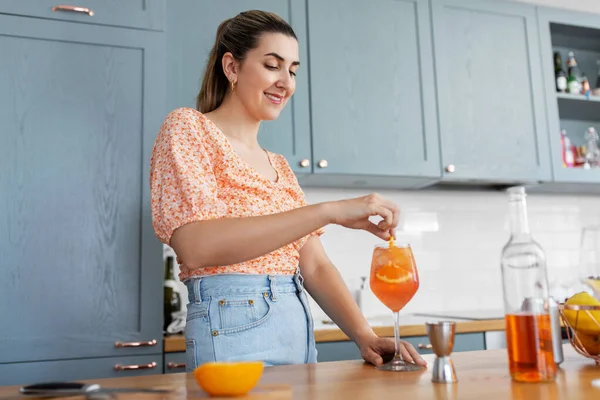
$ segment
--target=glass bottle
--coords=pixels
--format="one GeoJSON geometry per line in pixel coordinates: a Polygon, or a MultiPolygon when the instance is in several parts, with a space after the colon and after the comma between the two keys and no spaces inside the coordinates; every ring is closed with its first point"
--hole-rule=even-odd
{"type": "Polygon", "coordinates": [[[543,382],[554,381],[556,374],[556,364],[554,359],[548,283],[546,270],[545,253],[539,244],[533,240],[528,223],[525,188],[519,187],[508,188],[511,235],[509,240],[502,250],[501,261],[506,328],[506,335],[510,374],[513,380],[519,382],[543,382]]]}
{"type": "Polygon", "coordinates": [[[597,167],[600,163],[600,148],[598,142],[600,139],[600,137],[594,127],[589,127],[584,137],[586,141],[587,145],[586,162],[589,167],[597,167]]]}
{"type": "Polygon", "coordinates": [[[582,86],[582,81],[583,77],[580,69],[579,68],[573,52],[569,52],[568,55],[567,65],[568,67],[568,87],[569,93],[577,94],[581,94],[582,86]]]}
{"type": "Polygon", "coordinates": [[[163,286],[163,328],[164,332],[168,332],[168,327],[174,321],[173,314],[181,311],[181,295],[178,290],[174,274],[174,258],[171,256],[167,256],[165,262],[165,276],[163,286]]]}
{"type": "Polygon", "coordinates": [[[563,68],[562,64],[562,60],[561,56],[559,52],[554,53],[555,78],[556,88],[557,92],[562,92],[562,93],[566,92],[567,86],[567,76],[563,68]]]}

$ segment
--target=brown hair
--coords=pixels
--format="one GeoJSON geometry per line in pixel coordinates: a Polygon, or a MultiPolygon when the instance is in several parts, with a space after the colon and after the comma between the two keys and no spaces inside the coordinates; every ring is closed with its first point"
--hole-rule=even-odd
{"type": "Polygon", "coordinates": [[[221,23],[217,30],[215,43],[210,53],[205,69],[201,88],[197,98],[196,108],[203,113],[210,112],[220,106],[229,88],[229,82],[222,68],[222,57],[227,52],[231,52],[234,58],[239,61],[243,61],[249,51],[257,47],[260,36],[265,33],[280,33],[297,39],[292,27],[284,20],[276,14],[257,10],[251,10],[243,12],[232,18],[226,20],[221,23]]]}

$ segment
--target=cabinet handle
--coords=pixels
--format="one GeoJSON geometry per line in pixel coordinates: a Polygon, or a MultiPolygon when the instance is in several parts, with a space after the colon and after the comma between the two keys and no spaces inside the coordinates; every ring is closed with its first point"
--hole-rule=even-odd
{"type": "Polygon", "coordinates": [[[59,5],[52,7],[52,9],[53,13],[58,11],[69,12],[84,13],[88,15],[89,16],[93,16],[94,14],[93,10],[83,7],[64,5],[59,5]]]}
{"type": "Polygon", "coordinates": [[[449,173],[452,173],[456,171],[456,169],[455,165],[451,164],[447,166],[446,165],[445,171],[449,173]]]}
{"type": "Polygon", "coordinates": [[[318,162],[318,166],[321,168],[327,168],[328,166],[328,161],[326,160],[321,160],[318,162]]]}
{"type": "Polygon", "coordinates": [[[182,363],[168,362],[167,367],[170,369],[186,368],[186,364],[184,363],[182,363]]]}
{"type": "Polygon", "coordinates": [[[428,350],[433,348],[434,347],[430,344],[425,345],[421,343],[420,343],[416,346],[420,349],[428,349],[428,350]]]}
{"type": "Polygon", "coordinates": [[[127,365],[123,365],[117,364],[113,367],[116,371],[135,370],[148,369],[152,369],[156,368],[157,364],[156,362],[152,362],[148,364],[127,365]]]}
{"type": "Polygon", "coordinates": [[[306,168],[310,166],[310,160],[308,159],[302,159],[299,163],[300,166],[304,168],[306,168]]]}
{"type": "Polygon", "coordinates": [[[151,341],[143,342],[115,342],[115,348],[134,347],[156,346],[157,342],[156,339],[152,339],[151,341]]]}

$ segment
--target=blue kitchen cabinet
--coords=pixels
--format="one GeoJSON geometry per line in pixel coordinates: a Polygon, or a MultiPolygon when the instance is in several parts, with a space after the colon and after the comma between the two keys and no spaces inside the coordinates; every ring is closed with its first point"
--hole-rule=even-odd
{"type": "Polygon", "coordinates": [[[47,361],[5,364],[0,364],[0,386],[11,385],[24,385],[42,382],[71,380],[90,380],[102,378],[113,378],[162,374],[162,357],[159,355],[131,356],[109,357],[67,360],[51,360],[47,361]]]}
{"type": "Polygon", "coordinates": [[[167,374],[173,373],[177,373],[186,372],[186,352],[170,352],[168,353],[164,353],[164,360],[163,364],[164,368],[163,372],[167,374]]]}
{"type": "Polygon", "coordinates": [[[299,44],[299,54],[301,65],[297,72],[295,93],[277,119],[273,121],[262,121],[259,133],[259,144],[268,150],[285,156],[293,170],[299,174],[310,173],[312,164],[310,134],[308,57],[307,53],[306,24],[306,10],[304,0],[283,1],[275,0],[231,0],[216,3],[210,0],[178,0],[167,2],[167,30],[167,101],[169,109],[184,107],[196,108],[196,100],[201,84],[207,59],[214,42],[217,29],[220,23],[226,19],[234,17],[242,11],[257,9],[273,12],[285,19],[291,24],[298,38],[299,44]]]}
{"type": "Polygon", "coordinates": [[[567,73],[567,61],[568,53],[573,51],[579,67],[588,78],[593,89],[596,85],[598,73],[598,60],[600,60],[600,15],[540,7],[538,10],[539,32],[541,43],[542,68],[546,90],[545,97],[548,119],[552,167],[554,179],[554,188],[581,191],[596,188],[596,192],[600,192],[600,169],[567,168],[563,162],[560,132],[563,128],[575,146],[587,145],[584,135],[588,127],[593,127],[600,132],[600,97],[594,96],[587,98],[582,95],[556,92],[553,53],[561,53],[563,68],[567,73]]]}
{"type": "MultiPolygon", "coordinates": [[[[152,146],[164,114],[164,33],[158,32],[8,15],[0,15],[0,121],[0,172],[0,319],[3,323],[0,338],[0,362],[3,371],[17,371],[28,362],[54,361],[102,357],[148,356],[159,363],[162,352],[162,250],[151,225],[148,176],[152,146]]],[[[50,375],[44,375],[52,364],[37,364],[42,377],[75,378],[78,368],[57,370],[50,375]]],[[[3,383],[12,383],[9,378],[21,376],[16,372],[0,373],[3,383]]]]}
{"type": "Polygon", "coordinates": [[[308,185],[420,187],[440,178],[440,169],[429,4],[427,0],[380,0],[369,2],[358,0],[332,0],[328,1],[308,0],[308,19],[310,71],[310,95],[313,155],[313,175],[305,180],[308,185]]]}
{"type": "Polygon", "coordinates": [[[536,8],[530,5],[497,1],[432,0],[432,15],[440,141],[444,181],[476,181],[490,183],[526,183],[547,181],[552,178],[549,156],[548,133],[544,98],[545,92],[541,71],[540,47],[538,34],[536,8]]]}
{"type": "MultiPolygon", "coordinates": [[[[321,362],[347,360],[358,360],[362,359],[359,349],[353,341],[340,341],[338,342],[321,342],[316,344],[318,355],[318,361],[321,362]]],[[[473,351],[480,350],[485,350],[484,332],[479,333],[468,333],[456,334],[453,352],[473,351]]],[[[408,342],[414,346],[420,354],[434,354],[429,345],[429,338],[426,336],[416,336],[412,337],[404,337],[400,339],[408,342]]]]}
{"type": "Polygon", "coordinates": [[[82,23],[108,25],[153,30],[164,30],[165,0],[110,1],[102,0],[80,0],[64,3],[54,0],[1,0],[0,5],[0,13],[82,23]]]}

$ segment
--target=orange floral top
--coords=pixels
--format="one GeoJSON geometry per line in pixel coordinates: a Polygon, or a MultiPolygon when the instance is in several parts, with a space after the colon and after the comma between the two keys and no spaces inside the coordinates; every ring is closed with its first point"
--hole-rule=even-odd
{"type": "MultiPolygon", "coordinates": [[[[282,155],[266,152],[279,179],[274,183],[261,175],[235,153],[229,141],[216,125],[200,112],[190,108],[179,108],[168,114],[161,127],[153,147],[150,175],[152,221],[154,229],[160,241],[168,245],[174,231],[185,224],[203,220],[257,216],[283,212],[306,205],[304,194],[290,166],[282,155]]],[[[320,229],[307,236],[263,256],[234,265],[209,267],[191,270],[181,264],[179,277],[182,281],[191,277],[219,274],[293,274],[299,263],[299,251],[309,236],[324,233],[320,229]]]]}

